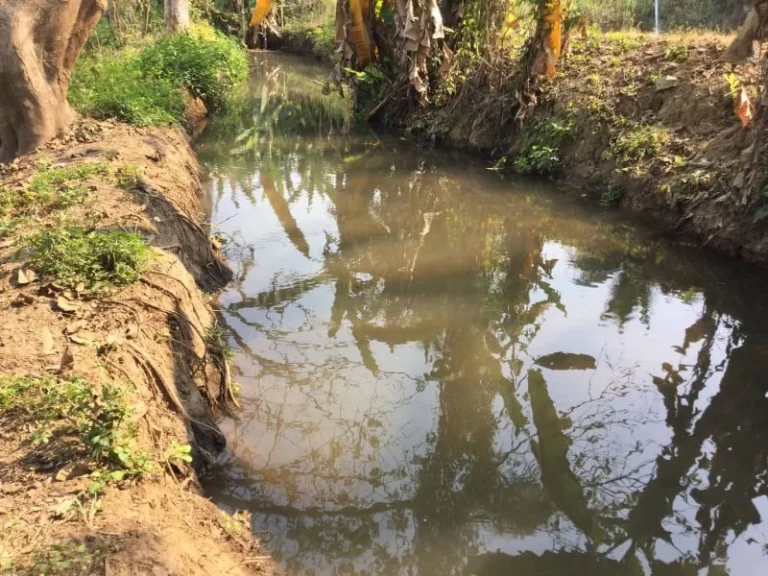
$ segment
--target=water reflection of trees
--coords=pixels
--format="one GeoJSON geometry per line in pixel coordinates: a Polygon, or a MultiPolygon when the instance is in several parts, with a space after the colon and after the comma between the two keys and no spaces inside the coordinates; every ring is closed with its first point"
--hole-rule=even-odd
{"type": "Polygon", "coordinates": [[[734,295],[728,271],[639,237],[630,229],[573,212],[552,209],[545,194],[518,194],[483,206],[475,189],[488,185],[485,176],[468,167],[449,170],[395,141],[309,140],[274,147],[268,161],[261,160],[258,178],[245,166],[238,188],[269,204],[297,253],[308,257],[310,241],[291,212],[291,204],[311,191],[333,217],[317,274],[255,294],[245,294],[226,310],[240,351],[257,362],[259,373],[231,441],[238,458],[219,481],[220,502],[257,512],[255,529],[274,532],[273,552],[298,574],[322,573],[332,565],[339,574],[533,574],[696,574],[699,567],[724,564],[729,544],[762,521],[753,500],[768,495],[768,401],[763,376],[768,355],[764,312],[747,285],[734,295]],[[561,292],[570,286],[609,287],[605,309],[595,311],[594,325],[614,323],[622,331],[635,319],[654,331],[653,299],[697,300],[701,314],[649,376],[614,359],[598,358],[603,381],[594,395],[567,409],[559,408],[548,381],[557,367],[537,368],[530,347],[550,317],[569,313],[561,292]],[[434,393],[433,412],[421,415],[428,430],[421,440],[406,439],[396,420],[413,402],[434,393]],[[385,350],[419,349],[426,369],[418,373],[392,365],[385,350]],[[251,319],[254,309],[281,314],[290,309],[303,314],[299,330],[286,330],[275,320],[251,319]],[[302,304],[309,294],[328,288],[332,293],[328,316],[302,304]],[[518,543],[503,552],[488,550],[486,540],[499,534],[514,535],[518,543]],[[644,426],[666,430],[658,444],[632,439],[644,426]],[[274,444],[248,453],[255,424],[274,444]],[[559,262],[546,247],[551,241],[569,247],[567,262],[559,262]],[[281,449],[301,445],[294,459],[277,459],[281,449]],[[653,411],[637,404],[658,397],[663,408],[653,411]],[[521,552],[536,543],[545,542],[546,553],[521,552]],[[555,274],[565,266],[574,273],[566,283],[555,274]]]}

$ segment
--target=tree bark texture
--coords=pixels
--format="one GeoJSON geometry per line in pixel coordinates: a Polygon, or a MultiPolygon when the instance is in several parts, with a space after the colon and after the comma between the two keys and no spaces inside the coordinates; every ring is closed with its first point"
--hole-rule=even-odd
{"type": "Polygon", "coordinates": [[[17,156],[31,152],[49,140],[61,134],[69,126],[76,116],[67,101],[67,93],[74,63],[81,50],[106,8],[107,0],[0,0],[0,37],[3,41],[0,46],[0,162],[7,162],[17,156]]]}
{"type": "Polygon", "coordinates": [[[189,26],[190,22],[190,9],[189,0],[165,0],[164,7],[164,17],[166,29],[171,32],[178,32],[186,30],[189,26]]]}
{"type": "Polygon", "coordinates": [[[754,0],[753,7],[738,34],[729,47],[724,56],[725,60],[735,65],[741,64],[753,55],[753,42],[765,38],[765,28],[768,23],[768,0],[754,0]]]}

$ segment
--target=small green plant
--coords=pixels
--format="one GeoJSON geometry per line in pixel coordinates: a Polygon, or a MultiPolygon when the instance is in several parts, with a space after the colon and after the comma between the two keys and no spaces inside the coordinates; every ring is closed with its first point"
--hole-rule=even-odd
{"type": "Polygon", "coordinates": [[[0,382],[0,418],[18,425],[23,424],[30,432],[30,441],[36,448],[69,460],[85,457],[90,458],[99,468],[92,475],[101,486],[108,481],[141,476],[154,470],[156,466],[148,455],[135,447],[136,429],[127,423],[130,412],[123,390],[113,385],[104,385],[99,389],[80,379],[57,380],[50,377],[1,377],[0,382]]]}
{"type": "Polygon", "coordinates": [[[226,328],[220,322],[215,322],[206,330],[205,339],[206,345],[210,352],[220,355],[227,359],[232,358],[234,355],[228,341],[226,328]]]}
{"type": "Polygon", "coordinates": [[[689,59],[689,51],[687,46],[683,45],[675,45],[677,46],[672,46],[666,49],[664,56],[664,60],[672,62],[683,62],[689,59]]]}
{"type": "Polygon", "coordinates": [[[601,195],[600,202],[601,206],[611,206],[616,204],[623,198],[624,192],[622,188],[615,186],[609,186],[604,189],[601,195]]]}
{"type": "Polygon", "coordinates": [[[144,174],[144,167],[136,165],[124,165],[116,170],[116,177],[118,185],[123,188],[130,189],[134,188],[136,186],[138,178],[144,174]]]}
{"type": "Polygon", "coordinates": [[[514,165],[515,171],[521,174],[536,174],[545,175],[554,173],[560,168],[560,157],[557,149],[547,146],[532,145],[522,154],[515,158],[514,165]]]}
{"type": "Polygon", "coordinates": [[[513,164],[515,171],[522,174],[534,174],[547,175],[555,173],[561,169],[560,146],[572,133],[575,125],[569,118],[556,118],[535,118],[525,126],[523,133],[523,145],[513,164]]]}
{"type": "Polygon", "coordinates": [[[60,574],[89,574],[95,567],[96,557],[88,549],[85,544],[54,545],[40,551],[34,556],[33,574],[55,575],[60,574]]]}
{"type": "Polygon", "coordinates": [[[180,444],[173,440],[168,454],[166,458],[167,461],[172,463],[174,462],[191,463],[193,459],[191,454],[192,448],[190,444],[180,444]]]}
{"type": "Polygon", "coordinates": [[[619,135],[612,144],[609,151],[609,155],[616,159],[618,164],[624,166],[640,163],[644,160],[652,158],[659,154],[669,139],[669,133],[665,128],[658,126],[636,126],[619,135]]]}
{"type": "Polygon", "coordinates": [[[82,184],[89,178],[95,175],[105,175],[109,173],[109,167],[103,162],[86,162],[53,168],[43,164],[38,165],[36,174],[29,183],[27,190],[32,199],[37,199],[56,203],[51,207],[68,206],[81,200],[88,192],[82,184]]]}
{"type": "Polygon", "coordinates": [[[98,162],[86,162],[53,168],[45,164],[39,164],[33,177],[23,188],[15,190],[0,187],[0,236],[7,234],[26,218],[38,216],[52,210],[67,208],[86,201],[90,194],[86,183],[91,176],[109,174],[109,169],[106,164],[98,162]]]}
{"type": "Polygon", "coordinates": [[[29,242],[34,251],[30,263],[40,274],[54,276],[61,285],[74,288],[82,282],[88,290],[95,292],[110,286],[118,287],[137,281],[150,260],[150,248],[139,234],[114,231],[99,232],[95,231],[88,232],[82,229],[64,227],[40,233],[32,237],[29,242]]]}

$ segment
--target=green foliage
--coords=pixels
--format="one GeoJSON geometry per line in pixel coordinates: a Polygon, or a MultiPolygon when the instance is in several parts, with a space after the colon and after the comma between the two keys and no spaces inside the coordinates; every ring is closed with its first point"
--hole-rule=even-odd
{"type": "Polygon", "coordinates": [[[87,162],[53,168],[44,164],[38,165],[36,173],[28,184],[20,189],[0,188],[0,238],[10,234],[16,228],[29,218],[39,216],[53,210],[67,208],[85,201],[91,195],[86,183],[91,176],[108,174],[109,168],[105,163],[87,162]]]}
{"type": "Polygon", "coordinates": [[[105,385],[99,389],[80,379],[57,380],[47,376],[42,378],[32,377],[0,377],[0,417],[24,424],[30,431],[30,442],[38,448],[54,454],[65,455],[70,459],[85,456],[93,460],[101,468],[93,475],[103,480],[120,480],[126,477],[138,477],[151,471],[153,466],[149,457],[134,447],[136,430],[126,422],[131,412],[121,389],[113,385],[105,385]]]}
{"type": "Polygon", "coordinates": [[[687,46],[683,45],[675,45],[671,46],[665,50],[664,58],[666,61],[679,62],[683,62],[689,59],[689,51],[687,46]]]}
{"type": "Polygon", "coordinates": [[[185,104],[182,92],[167,78],[154,78],[150,81],[146,78],[142,70],[139,55],[136,51],[128,50],[114,54],[102,53],[78,59],[69,92],[69,101],[75,109],[84,114],[99,119],[112,118],[138,126],[168,124],[182,120],[185,104]]]}
{"type": "Polygon", "coordinates": [[[81,229],[70,229],[62,227],[34,235],[29,242],[34,250],[30,263],[41,274],[54,276],[61,285],[73,288],[82,283],[90,290],[95,292],[110,286],[118,287],[137,281],[150,260],[150,249],[140,235],[132,233],[114,231],[98,232],[87,232],[81,229]]]}
{"type": "Polygon", "coordinates": [[[622,133],[615,139],[610,148],[609,153],[621,167],[640,163],[644,160],[653,158],[660,153],[663,147],[669,141],[669,134],[666,128],[660,126],[636,125],[622,133]]]}
{"type": "Polygon", "coordinates": [[[601,195],[600,204],[604,206],[611,206],[617,204],[623,198],[624,194],[624,190],[619,187],[611,185],[604,189],[601,195]]]}
{"type": "Polygon", "coordinates": [[[90,574],[95,567],[96,558],[88,549],[85,543],[79,544],[53,545],[38,552],[34,558],[34,574],[52,575],[63,574],[90,574]]]}
{"type": "Polygon", "coordinates": [[[327,55],[332,55],[336,49],[335,40],[335,27],[331,19],[320,26],[314,27],[310,30],[310,38],[313,44],[313,51],[320,54],[327,55]]]}
{"type": "Polygon", "coordinates": [[[248,71],[247,57],[241,45],[236,41],[208,27],[197,26],[189,33],[168,36],[145,48],[140,54],[138,59],[144,78],[153,82],[169,82],[173,86],[186,88],[195,96],[200,97],[210,109],[215,110],[224,107],[229,93],[246,79],[248,71]]]}
{"type": "Polygon", "coordinates": [[[515,158],[514,165],[515,171],[521,174],[534,174],[547,175],[557,172],[560,166],[560,157],[557,149],[546,146],[531,145],[526,151],[515,158]]]}
{"type": "Polygon", "coordinates": [[[138,126],[165,124],[181,121],[185,110],[184,90],[203,99],[210,109],[218,109],[226,104],[228,96],[236,86],[244,82],[248,70],[246,53],[238,43],[206,26],[196,26],[188,33],[169,36],[148,44],[141,52],[131,49],[115,52],[100,51],[79,59],[76,65],[69,93],[70,103],[80,112],[98,118],[113,118],[138,126]]]}
{"type": "Polygon", "coordinates": [[[535,118],[526,125],[523,131],[522,147],[514,161],[514,168],[518,173],[525,174],[551,175],[559,171],[561,167],[560,146],[573,133],[574,125],[571,119],[556,118],[535,118]]]}
{"type": "Polygon", "coordinates": [[[171,463],[175,462],[190,463],[194,460],[191,455],[192,448],[190,444],[180,444],[173,440],[166,460],[171,463]]]}
{"type": "Polygon", "coordinates": [[[227,332],[225,326],[217,322],[213,324],[206,330],[205,339],[206,346],[210,353],[216,354],[226,358],[232,358],[234,355],[228,341],[227,332]]]}
{"type": "Polygon", "coordinates": [[[66,208],[84,201],[90,193],[84,183],[94,175],[100,175],[107,174],[109,170],[106,164],[88,162],[53,168],[43,164],[38,165],[36,174],[24,188],[19,190],[0,189],[0,217],[12,214],[17,217],[36,215],[49,210],[66,208]]]}
{"type": "Polygon", "coordinates": [[[300,53],[308,51],[329,60],[333,58],[336,49],[335,40],[335,27],[334,20],[335,16],[330,15],[323,20],[321,25],[311,21],[287,19],[282,32],[285,45],[288,51],[294,51],[300,53]]]}

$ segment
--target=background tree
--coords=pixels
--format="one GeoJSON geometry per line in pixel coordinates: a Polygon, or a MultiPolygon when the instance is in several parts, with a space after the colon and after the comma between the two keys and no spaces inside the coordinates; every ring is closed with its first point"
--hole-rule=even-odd
{"type": "Polygon", "coordinates": [[[6,162],[19,155],[31,152],[50,139],[62,133],[76,117],[66,98],[72,70],[77,56],[107,7],[107,0],[4,0],[0,5],[0,37],[4,39],[0,54],[0,162],[6,162]]]}
{"type": "Polygon", "coordinates": [[[177,32],[185,30],[189,27],[190,21],[190,11],[189,0],[165,0],[164,6],[165,24],[169,32],[177,32]]]}

